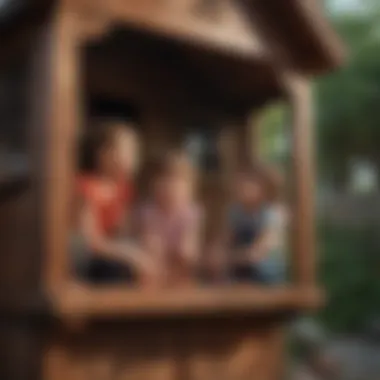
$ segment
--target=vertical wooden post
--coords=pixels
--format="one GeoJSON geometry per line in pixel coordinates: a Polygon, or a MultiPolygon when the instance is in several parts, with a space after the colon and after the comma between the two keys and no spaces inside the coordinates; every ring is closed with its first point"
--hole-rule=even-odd
{"type": "Polygon", "coordinates": [[[316,276],[315,248],[314,199],[314,191],[315,187],[314,178],[315,174],[314,167],[314,162],[312,112],[312,107],[311,88],[310,84],[305,78],[295,77],[288,77],[287,82],[292,112],[292,160],[294,187],[293,197],[294,195],[292,214],[293,250],[294,254],[293,259],[295,281],[302,286],[315,286],[316,276]]]}
{"type": "Polygon", "coordinates": [[[42,122],[38,132],[40,140],[39,144],[41,148],[39,181],[40,194],[43,205],[43,214],[42,241],[45,264],[44,269],[45,287],[49,290],[55,290],[62,287],[69,280],[69,257],[68,246],[71,200],[76,153],[75,149],[79,120],[78,104],[79,66],[79,45],[77,21],[75,13],[63,9],[59,9],[44,32],[41,40],[43,52],[40,56],[41,69],[39,86],[35,96],[43,98],[45,104],[34,113],[41,113],[39,118],[42,122]]]}
{"type": "Polygon", "coordinates": [[[250,133],[249,127],[246,118],[242,118],[236,126],[235,132],[236,134],[236,162],[238,166],[244,165],[248,161],[250,161],[251,157],[250,133]]]}
{"type": "Polygon", "coordinates": [[[259,127],[260,117],[259,113],[255,111],[254,113],[249,116],[245,116],[239,119],[239,124],[236,128],[236,157],[238,165],[243,165],[249,162],[253,162],[259,158],[259,127]]]}
{"type": "Polygon", "coordinates": [[[218,151],[220,159],[221,171],[221,176],[223,180],[225,185],[228,185],[232,178],[237,162],[236,152],[237,148],[237,143],[235,133],[235,126],[230,124],[222,125],[218,145],[218,151]]]}
{"type": "Polygon", "coordinates": [[[249,135],[250,151],[251,156],[250,156],[253,161],[257,161],[260,160],[261,152],[260,141],[261,129],[260,131],[263,109],[255,109],[250,116],[248,120],[249,135]]]}

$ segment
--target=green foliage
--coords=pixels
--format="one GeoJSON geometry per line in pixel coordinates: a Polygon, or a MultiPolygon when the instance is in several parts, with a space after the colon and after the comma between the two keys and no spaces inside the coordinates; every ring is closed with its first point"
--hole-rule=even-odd
{"type": "MultiPolygon", "coordinates": [[[[335,27],[347,45],[349,58],[345,67],[332,74],[317,81],[315,88],[317,107],[317,130],[320,177],[335,185],[345,185],[347,165],[351,157],[358,156],[369,159],[380,167],[380,150],[378,146],[380,139],[380,0],[362,0],[364,12],[334,14],[335,27]]],[[[317,316],[329,330],[337,332],[352,332],[360,330],[368,323],[371,318],[380,316],[380,238],[378,233],[380,226],[367,225],[360,228],[355,227],[330,225],[320,222],[319,235],[320,266],[321,282],[325,287],[328,298],[327,306],[317,316]]],[[[261,139],[262,157],[267,160],[283,161],[286,156],[279,157],[276,147],[276,136],[286,134],[286,109],[281,103],[267,109],[263,122],[261,139]]]]}
{"type": "MultiPolygon", "coordinates": [[[[321,177],[336,185],[345,185],[347,165],[350,158],[357,156],[368,159],[380,167],[380,150],[377,145],[380,140],[380,2],[376,0],[362,0],[363,12],[335,14],[333,21],[338,32],[348,46],[349,58],[344,68],[316,82],[318,152],[320,172],[321,177]]],[[[380,226],[368,225],[361,228],[328,225],[321,223],[319,234],[319,248],[321,256],[320,268],[321,280],[325,287],[328,298],[327,307],[320,312],[319,319],[333,331],[353,332],[362,328],[373,317],[380,317],[380,253],[378,233],[380,226]]]]}
{"type": "Polygon", "coordinates": [[[320,318],[332,331],[351,332],[358,331],[364,327],[371,317],[380,316],[380,256],[378,246],[379,239],[376,231],[379,226],[367,226],[359,228],[325,225],[320,228],[319,235],[321,260],[320,264],[321,282],[325,287],[328,298],[327,307],[321,311],[320,318]]]}
{"type": "Polygon", "coordinates": [[[284,160],[286,153],[286,142],[287,138],[286,133],[286,126],[287,106],[281,102],[268,107],[264,112],[261,122],[260,135],[260,156],[266,161],[277,162],[281,162],[284,160]]]}
{"type": "Polygon", "coordinates": [[[318,135],[320,165],[322,176],[332,172],[339,173],[344,172],[349,158],[356,155],[369,158],[376,163],[380,163],[380,157],[377,146],[380,136],[380,43],[379,13],[374,11],[369,13],[360,13],[352,15],[345,15],[335,20],[336,28],[345,41],[349,51],[349,61],[345,67],[332,75],[322,79],[318,82],[316,87],[318,111],[318,135]]]}

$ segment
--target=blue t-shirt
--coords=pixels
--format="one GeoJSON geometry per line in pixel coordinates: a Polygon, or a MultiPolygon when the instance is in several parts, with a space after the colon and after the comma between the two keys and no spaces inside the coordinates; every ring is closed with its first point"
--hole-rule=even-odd
{"type": "Polygon", "coordinates": [[[257,238],[262,231],[265,223],[265,213],[263,209],[252,211],[248,211],[244,209],[241,205],[236,204],[231,207],[229,211],[228,217],[229,227],[232,234],[232,247],[230,248],[237,249],[244,248],[250,246],[257,238]]]}
{"type": "MultiPolygon", "coordinates": [[[[236,250],[247,248],[253,244],[266,227],[272,228],[278,224],[277,218],[270,208],[266,207],[253,211],[247,211],[241,205],[235,204],[230,208],[228,216],[229,227],[232,234],[231,248],[236,250]]],[[[242,281],[250,281],[268,283],[282,283],[286,277],[286,269],[284,260],[280,250],[276,248],[273,252],[268,252],[268,256],[263,260],[258,263],[233,266],[231,275],[233,280],[242,281]]]]}

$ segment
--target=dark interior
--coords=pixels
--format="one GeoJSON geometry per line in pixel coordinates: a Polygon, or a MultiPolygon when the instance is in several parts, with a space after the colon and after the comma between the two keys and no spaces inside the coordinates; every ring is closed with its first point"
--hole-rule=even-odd
{"type": "Polygon", "coordinates": [[[131,120],[135,121],[139,118],[137,109],[134,106],[127,102],[123,102],[122,100],[105,97],[91,97],[88,100],[88,117],[96,117],[105,118],[109,117],[121,119],[126,120],[131,120]]]}
{"type": "Polygon", "coordinates": [[[258,60],[254,62],[245,58],[220,53],[191,44],[181,44],[173,40],[123,28],[116,28],[100,40],[92,42],[85,50],[87,85],[94,94],[108,94],[122,98],[133,99],[139,103],[154,103],[163,108],[171,108],[173,114],[186,111],[194,117],[198,108],[206,108],[228,113],[241,112],[281,95],[281,86],[271,66],[266,62],[258,60]]]}

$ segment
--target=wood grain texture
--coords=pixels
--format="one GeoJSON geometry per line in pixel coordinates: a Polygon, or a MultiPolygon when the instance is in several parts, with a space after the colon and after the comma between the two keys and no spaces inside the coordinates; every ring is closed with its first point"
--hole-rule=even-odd
{"type": "Polygon", "coordinates": [[[247,7],[247,13],[251,18],[253,23],[258,26],[263,34],[273,56],[274,64],[278,62],[287,67],[308,75],[319,75],[341,66],[344,62],[346,53],[343,43],[337,35],[330,23],[323,7],[318,0],[281,0],[269,2],[265,0],[242,0],[247,7]]]}
{"type": "MultiPolygon", "coordinates": [[[[176,353],[170,326],[161,329],[149,325],[133,329],[126,325],[119,325],[118,329],[110,323],[107,328],[91,329],[79,335],[66,335],[50,345],[59,345],[66,359],[65,370],[66,379],[79,380],[120,380],[124,379],[159,380],[168,380],[175,379],[176,371],[175,361],[176,353]]],[[[45,380],[51,380],[46,375],[45,380]]]]}
{"type": "Polygon", "coordinates": [[[293,210],[292,227],[293,255],[292,262],[294,270],[295,281],[302,287],[315,286],[316,278],[315,227],[315,206],[314,201],[315,179],[315,169],[313,119],[312,100],[311,85],[306,79],[295,75],[288,75],[286,81],[289,91],[289,98],[292,115],[292,161],[293,183],[293,210]]]}
{"type": "Polygon", "coordinates": [[[0,322],[0,378],[10,380],[41,380],[40,364],[42,356],[42,340],[38,330],[30,324],[24,323],[19,323],[14,318],[12,321],[2,318],[0,322]]]}
{"type": "MultiPolygon", "coordinates": [[[[254,379],[263,380],[279,380],[274,375],[279,353],[275,345],[275,336],[279,333],[276,329],[272,331],[273,322],[261,320],[258,324],[247,318],[232,319],[168,320],[147,322],[115,323],[109,322],[91,327],[79,334],[63,333],[50,343],[60,348],[60,355],[56,356],[57,371],[64,357],[65,363],[63,371],[67,379],[84,380],[116,380],[120,379],[139,380],[246,380],[254,379]]],[[[53,374],[51,378],[61,380],[53,374]]]]}
{"type": "Polygon", "coordinates": [[[279,380],[283,380],[285,377],[285,368],[287,355],[286,348],[286,330],[284,326],[278,323],[266,332],[262,347],[263,352],[262,357],[268,365],[263,366],[260,376],[264,379],[279,380]]]}
{"type": "Polygon", "coordinates": [[[202,325],[194,326],[189,339],[190,354],[188,361],[189,379],[197,380],[200,379],[215,379],[227,380],[232,379],[241,380],[254,378],[262,366],[262,347],[264,343],[264,336],[259,330],[247,331],[231,322],[230,325],[222,326],[219,323],[219,328],[204,325],[202,330],[202,325]]]}
{"type": "Polygon", "coordinates": [[[272,289],[265,288],[254,288],[247,286],[206,287],[182,288],[165,291],[140,291],[118,286],[112,287],[96,288],[77,284],[69,286],[55,294],[52,300],[52,307],[57,317],[64,320],[80,316],[90,319],[117,318],[134,317],[149,318],[186,315],[191,316],[227,314],[251,314],[292,313],[302,310],[312,309],[319,306],[322,301],[321,293],[315,289],[305,289],[293,287],[272,289]]]}
{"type": "Polygon", "coordinates": [[[181,1],[163,0],[159,1],[145,0],[131,0],[127,2],[118,0],[110,0],[106,2],[96,2],[83,0],[76,3],[76,10],[83,14],[106,15],[114,22],[121,22],[139,29],[185,42],[189,42],[203,45],[208,48],[220,50],[245,56],[256,59],[264,59],[265,53],[264,46],[258,33],[246,19],[244,9],[240,9],[237,3],[228,1],[220,1],[215,10],[208,11],[199,5],[200,1],[189,0],[181,1]]]}
{"type": "Polygon", "coordinates": [[[36,229],[37,206],[36,201],[36,191],[32,169],[34,162],[31,134],[32,124],[29,110],[30,88],[32,73],[31,67],[32,60],[31,53],[32,47],[35,42],[36,29],[34,24],[34,30],[31,26],[28,30],[30,35],[18,52],[4,68],[0,79],[2,92],[0,99],[0,115],[3,121],[0,139],[6,154],[2,154],[2,165],[0,177],[0,299],[12,299],[11,293],[15,293],[15,297],[37,292],[40,272],[40,256],[38,250],[38,233],[36,229]]]}
{"type": "Polygon", "coordinates": [[[45,195],[45,203],[43,207],[44,216],[43,220],[44,224],[43,230],[45,262],[44,273],[45,289],[50,290],[62,286],[69,280],[69,266],[67,253],[69,224],[70,206],[76,154],[75,150],[80,119],[79,108],[80,85],[79,70],[79,52],[77,20],[75,13],[62,9],[51,20],[49,35],[46,40],[44,60],[45,59],[47,69],[42,79],[41,96],[45,96],[46,102],[45,112],[46,118],[43,133],[46,137],[44,149],[44,159],[41,190],[45,195]]]}

